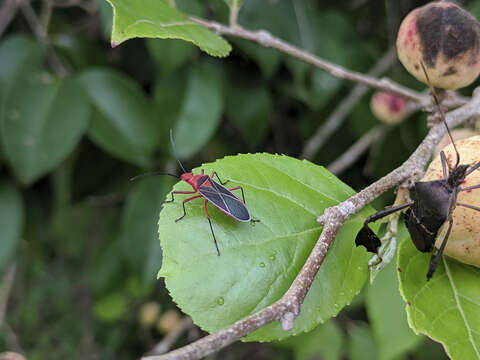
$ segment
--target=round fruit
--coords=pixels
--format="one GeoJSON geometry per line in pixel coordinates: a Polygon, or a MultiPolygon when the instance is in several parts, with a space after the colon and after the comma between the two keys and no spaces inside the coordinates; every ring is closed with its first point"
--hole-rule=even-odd
{"type": "MultiPolygon", "coordinates": [[[[460,140],[466,139],[473,136],[478,135],[479,135],[479,133],[471,129],[465,128],[461,128],[463,129],[457,129],[451,130],[451,133],[453,138],[456,142],[460,140]]],[[[434,155],[437,156],[443,148],[452,143],[448,134],[446,134],[441,140],[438,144],[436,148],[435,147],[434,155]]]]}
{"type": "MultiPolygon", "coordinates": [[[[465,207],[457,206],[453,213],[453,227],[445,249],[444,254],[465,263],[480,267],[480,212],[465,207]]],[[[460,154],[460,164],[474,164],[480,161],[480,136],[476,136],[456,142],[457,148],[460,154]]],[[[480,189],[474,189],[458,193],[457,202],[480,207],[480,189]]],[[[443,175],[440,156],[437,156],[430,165],[425,176],[421,181],[428,181],[442,179],[443,175]]],[[[476,170],[468,176],[462,186],[463,188],[480,184],[480,170],[476,170]]],[[[451,166],[455,166],[456,156],[453,146],[451,144],[443,149],[447,158],[448,162],[451,166]]],[[[435,246],[439,248],[447,229],[445,224],[442,230],[438,235],[435,246]]]]}
{"type": "Polygon", "coordinates": [[[408,113],[408,102],[404,97],[390,93],[386,92],[377,92],[371,97],[370,107],[374,115],[381,121],[388,124],[393,124],[401,122],[405,118],[408,113]]]}
{"type": "Polygon", "coordinates": [[[159,304],[155,302],[147,302],[141,306],[139,313],[139,320],[142,326],[148,327],[153,326],[156,322],[159,316],[161,308],[159,304]]]}
{"type": "Polygon", "coordinates": [[[431,83],[434,87],[449,89],[456,89],[464,87],[472,83],[478,76],[480,72],[480,24],[474,17],[454,3],[443,1],[428,3],[430,4],[412,10],[403,21],[399,29],[397,39],[397,50],[399,59],[408,71],[420,81],[427,83],[426,77],[422,68],[422,62],[425,67],[431,83]]]}
{"type": "Polygon", "coordinates": [[[157,328],[163,333],[167,334],[176,329],[180,323],[182,319],[180,314],[177,310],[171,309],[163,313],[157,323],[157,328]]]}

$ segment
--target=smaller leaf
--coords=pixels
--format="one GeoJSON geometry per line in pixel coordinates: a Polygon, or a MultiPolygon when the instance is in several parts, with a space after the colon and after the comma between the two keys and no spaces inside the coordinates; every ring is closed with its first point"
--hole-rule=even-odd
{"type": "Polygon", "coordinates": [[[227,93],[227,100],[226,113],[239,128],[244,138],[252,149],[262,140],[266,133],[270,120],[272,109],[272,103],[267,88],[263,86],[253,86],[249,87],[233,86],[227,93]]]}
{"type": "Polygon", "coordinates": [[[126,296],[121,293],[111,293],[100,299],[95,302],[94,307],[94,311],[97,317],[101,320],[107,322],[113,322],[119,319],[126,313],[127,309],[127,303],[126,296]]]}
{"type": "Polygon", "coordinates": [[[374,283],[368,289],[366,295],[366,304],[369,321],[370,321],[378,349],[378,360],[392,360],[412,350],[422,341],[422,337],[415,335],[408,325],[406,317],[403,311],[405,304],[398,290],[398,282],[396,274],[397,270],[394,263],[390,263],[383,271],[378,274],[374,283]]]}
{"type": "Polygon", "coordinates": [[[277,343],[276,344],[282,347],[290,348],[293,352],[296,360],[307,360],[319,358],[326,360],[336,360],[341,358],[342,350],[342,345],[344,338],[343,334],[341,330],[334,320],[330,320],[324,324],[318,326],[310,332],[292,337],[277,343]]]}
{"type": "Polygon", "coordinates": [[[112,36],[112,47],[132,38],[139,37],[170,39],[179,39],[191,42],[210,55],[214,56],[223,57],[227,56],[231,50],[231,46],[222,38],[201,25],[194,22],[187,16],[176,9],[170,6],[168,0],[148,1],[144,0],[133,2],[126,0],[107,0],[112,6],[114,10],[114,16],[112,36]]]}
{"type": "Polygon", "coordinates": [[[174,128],[174,136],[179,158],[186,158],[198,152],[213,135],[218,125],[224,107],[223,86],[223,81],[219,69],[208,63],[204,63],[199,66],[192,67],[189,76],[187,89],[179,116],[174,128]]]}
{"type": "MultiPolygon", "coordinates": [[[[126,205],[123,216],[123,224],[122,248],[124,256],[137,273],[148,264],[151,268],[154,266],[148,263],[149,255],[153,247],[161,248],[157,238],[157,229],[158,217],[161,207],[162,202],[171,186],[172,180],[158,177],[152,177],[137,181],[127,199],[126,205]]],[[[161,251],[159,257],[150,261],[155,260],[155,269],[150,272],[150,281],[154,281],[156,273],[160,267],[161,263],[161,251]]]]}
{"type": "Polygon", "coordinates": [[[161,41],[153,39],[147,39],[146,44],[149,51],[162,73],[167,74],[177,69],[186,63],[193,53],[194,48],[191,44],[181,40],[171,39],[161,41]]]}
{"type": "Polygon", "coordinates": [[[480,291],[479,281],[480,269],[469,265],[463,264],[444,255],[431,281],[426,281],[426,273],[428,269],[431,254],[418,252],[409,237],[400,244],[398,258],[400,289],[402,295],[407,304],[406,308],[410,327],[417,333],[422,333],[443,344],[444,348],[451,359],[476,359],[480,358],[480,291]]]}
{"type": "Polygon", "coordinates": [[[366,324],[362,325],[355,324],[354,326],[349,326],[348,333],[348,339],[346,349],[347,354],[349,360],[378,360],[377,350],[375,341],[370,326],[369,328],[366,324]]]}
{"type": "Polygon", "coordinates": [[[67,78],[61,80],[51,78],[48,74],[38,74],[17,79],[6,95],[3,110],[0,114],[0,125],[2,129],[2,140],[6,157],[10,165],[22,183],[28,185],[53,169],[72,151],[86,130],[89,116],[89,108],[88,101],[80,85],[75,79],[67,78]]]}
{"type": "Polygon", "coordinates": [[[89,129],[89,135],[95,143],[113,155],[141,166],[148,166],[151,160],[151,154],[158,143],[158,131],[160,123],[153,113],[151,105],[136,82],[122,74],[108,69],[97,69],[87,71],[80,76],[81,81],[89,96],[90,100],[94,107],[89,129]]]}
{"type": "Polygon", "coordinates": [[[3,182],[0,185],[0,227],[1,231],[0,240],[0,270],[2,270],[14,251],[17,243],[20,239],[24,221],[24,212],[23,201],[20,193],[13,185],[3,182]]]}
{"type": "Polygon", "coordinates": [[[23,74],[34,72],[38,72],[41,68],[45,53],[44,49],[40,43],[28,37],[21,35],[15,35],[4,38],[0,45],[0,80],[4,80],[13,84],[15,78],[23,74]]]}

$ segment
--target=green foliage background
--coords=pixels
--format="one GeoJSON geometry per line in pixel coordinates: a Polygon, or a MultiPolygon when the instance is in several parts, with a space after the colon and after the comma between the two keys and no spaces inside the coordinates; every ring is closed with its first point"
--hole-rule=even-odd
{"type": "MultiPolygon", "coordinates": [[[[139,358],[165,336],[161,331],[138,320],[143,305],[152,300],[160,305],[160,315],[175,307],[162,279],[156,279],[163,255],[158,242],[157,223],[161,205],[175,181],[168,177],[151,178],[132,183],[127,180],[138,173],[159,169],[176,172],[167,132],[173,128],[180,157],[187,169],[237,153],[269,152],[298,157],[307,141],[354,85],[268,48],[235,38],[225,40],[196,26],[191,32],[180,27],[174,37],[169,33],[153,38],[125,40],[139,35],[151,37],[152,28],[143,25],[124,33],[114,31],[127,20],[119,14],[130,2],[115,0],[117,16],[112,39],[112,7],[103,0],[88,2],[89,7],[54,7],[48,22],[49,46],[34,37],[26,14],[19,9],[0,40],[0,271],[4,274],[15,265],[16,271],[4,322],[0,329],[0,349],[23,352],[31,359],[139,358]],[[215,46],[204,48],[205,41],[215,46]]],[[[394,42],[399,22],[409,10],[426,2],[410,0],[312,2],[288,0],[270,1],[175,0],[177,8],[168,10],[168,18],[183,22],[188,14],[228,23],[228,5],[239,7],[238,22],[249,29],[264,29],[290,43],[350,69],[366,73],[394,42]]],[[[415,334],[406,325],[406,315],[392,264],[340,314],[311,332],[270,344],[242,344],[223,350],[216,359],[309,359],[320,354],[326,359],[440,359],[446,356],[440,345],[415,334]]],[[[339,178],[357,191],[402,163],[426,134],[425,117],[417,113],[402,124],[389,128],[385,136],[339,178]]],[[[362,135],[378,123],[368,109],[369,95],[358,103],[340,128],[311,161],[326,167],[362,135]]],[[[423,89],[397,62],[386,75],[410,88],[423,89]]],[[[41,22],[45,20],[46,0],[31,3],[41,22]]],[[[144,9],[154,16],[161,14],[166,1],[161,0],[144,9]]],[[[388,193],[373,203],[379,208],[391,203],[393,196],[388,193]]],[[[480,8],[474,0],[463,3],[478,17],[480,8]]],[[[272,186],[283,186],[271,176],[272,186]]],[[[192,340],[183,336],[178,345],[192,340]]],[[[413,288],[403,288],[405,297],[413,288]]],[[[401,251],[411,251],[404,244],[401,251]]]]}

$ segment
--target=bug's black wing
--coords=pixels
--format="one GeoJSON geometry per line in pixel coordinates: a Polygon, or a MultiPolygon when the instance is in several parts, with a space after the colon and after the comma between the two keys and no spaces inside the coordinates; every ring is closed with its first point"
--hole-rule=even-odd
{"type": "Polygon", "coordinates": [[[223,212],[239,221],[246,222],[250,221],[251,219],[249,212],[244,203],[226,188],[210,178],[209,181],[212,186],[200,186],[198,190],[200,194],[213,204],[216,207],[223,212]]]}
{"type": "Polygon", "coordinates": [[[406,226],[417,249],[422,252],[429,252],[433,251],[436,238],[440,229],[446,220],[450,209],[450,203],[454,195],[452,187],[444,180],[437,180],[426,182],[417,182],[415,185],[417,199],[411,208],[405,213],[406,226]]]}
{"type": "Polygon", "coordinates": [[[378,249],[381,245],[381,242],[377,235],[365,224],[362,228],[358,233],[356,237],[355,242],[356,246],[360,246],[360,245],[364,246],[367,250],[368,251],[373,253],[377,253],[378,249]]]}

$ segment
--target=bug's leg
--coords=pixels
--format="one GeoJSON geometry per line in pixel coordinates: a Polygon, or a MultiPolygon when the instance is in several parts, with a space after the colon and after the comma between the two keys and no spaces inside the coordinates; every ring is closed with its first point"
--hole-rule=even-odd
{"type": "Polygon", "coordinates": [[[169,203],[174,201],[174,194],[193,194],[197,192],[195,191],[175,191],[171,192],[171,198],[170,200],[166,200],[165,203],[169,203]]]}
{"type": "Polygon", "coordinates": [[[441,150],[440,155],[443,172],[443,177],[445,180],[448,176],[450,171],[450,167],[448,163],[444,152],[442,151],[441,150]],[[447,170],[447,164],[448,166],[448,173],[447,170]]]}
{"type": "Polygon", "coordinates": [[[174,221],[177,222],[186,216],[186,214],[185,203],[200,197],[202,197],[202,195],[197,195],[190,198],[186,198],[188,199],[183,200],[182,204],[183,208],[183,215],[179,218],[174,221]]]}
{"type": "Polygon", "coordinates": [[[227,189],[230,191],[240,190],[242,195],[242,199],[244,204],[246,203],[245,200],[244,192],[242,187],[241,186],[237,186],[235,187],[227,189]]]}
{"type": "Polygon", "coordinates": [[[443,252],[446,246],[453,224],[453,219],[450,219],[449,222],[448,229],[440,247],[436,253],[436,254],[432,255],[430,262],[429,269],[427,273],[427,282],[432,277],[442,257],[443,252]]]}
{"type": "Polygon", "coordinates": [[[217,241],[214,233],[213,228],[211,221],[210,216],[208,212],[207,207],[208,200],[205,200],[204,207],[206,216],[210,226],[211,231],[214,241],[215,246],[217,251],[217,256],[220,256],[220,253],[217,241]]]}
{"type": "Polygon", "coordinates": [[[480,188],[480,184],[478,185],[470,186],[465,188],[461,188],[460,191],[467,191],[480,188]]]}
{"type": "Polygon", "coordinates": [[[364,221],[364,225],[357,234],[355,241],[356,246],[364,246],[368,252],[376,253],[380,257],[378,251],[381,245],[381,242],[379,238],[368,226],[368,224],[382,218],[387,216],[395,212],[399,211],[412,205],[413,201],[408,203],[386,209],[380,211],[370,216],[364,221]]]}
{"type": "Polygon", "coordinates": [[[480,207],[475,206],[467,204],[459,203],[458,203],[455,205],[464,207],[478,211],[480,211],[480,207]]]}
{"type": "Polygon", "coordinates": [[[465,174],[465,176],[467,176],[471,173],[476,170],[480,167],[480,162],[478,162],[469,169],[468,170],[465,174]]]}
{"type": "Polygon", "coordinates": [[[413,205],[413,201],[409,202],[401,205],[392,207],[382,210],[381,210],[374,214],[366,218],[365,222],[364,220],[364,225],[366,225],[371,222],[373,222],[389,215],[396,212],[406,208],[412,205],[413,205]]]}
{"type": "Polygon", "coordinates": [[[227,180],[223,182],[220,178],[219,179],[218,172],[217,174],[214,170],[210,176],[210,178],[214,178],[212,177],[216,176],[220,184],[223,185],[227,184],[230,180],[227,180]]]}

